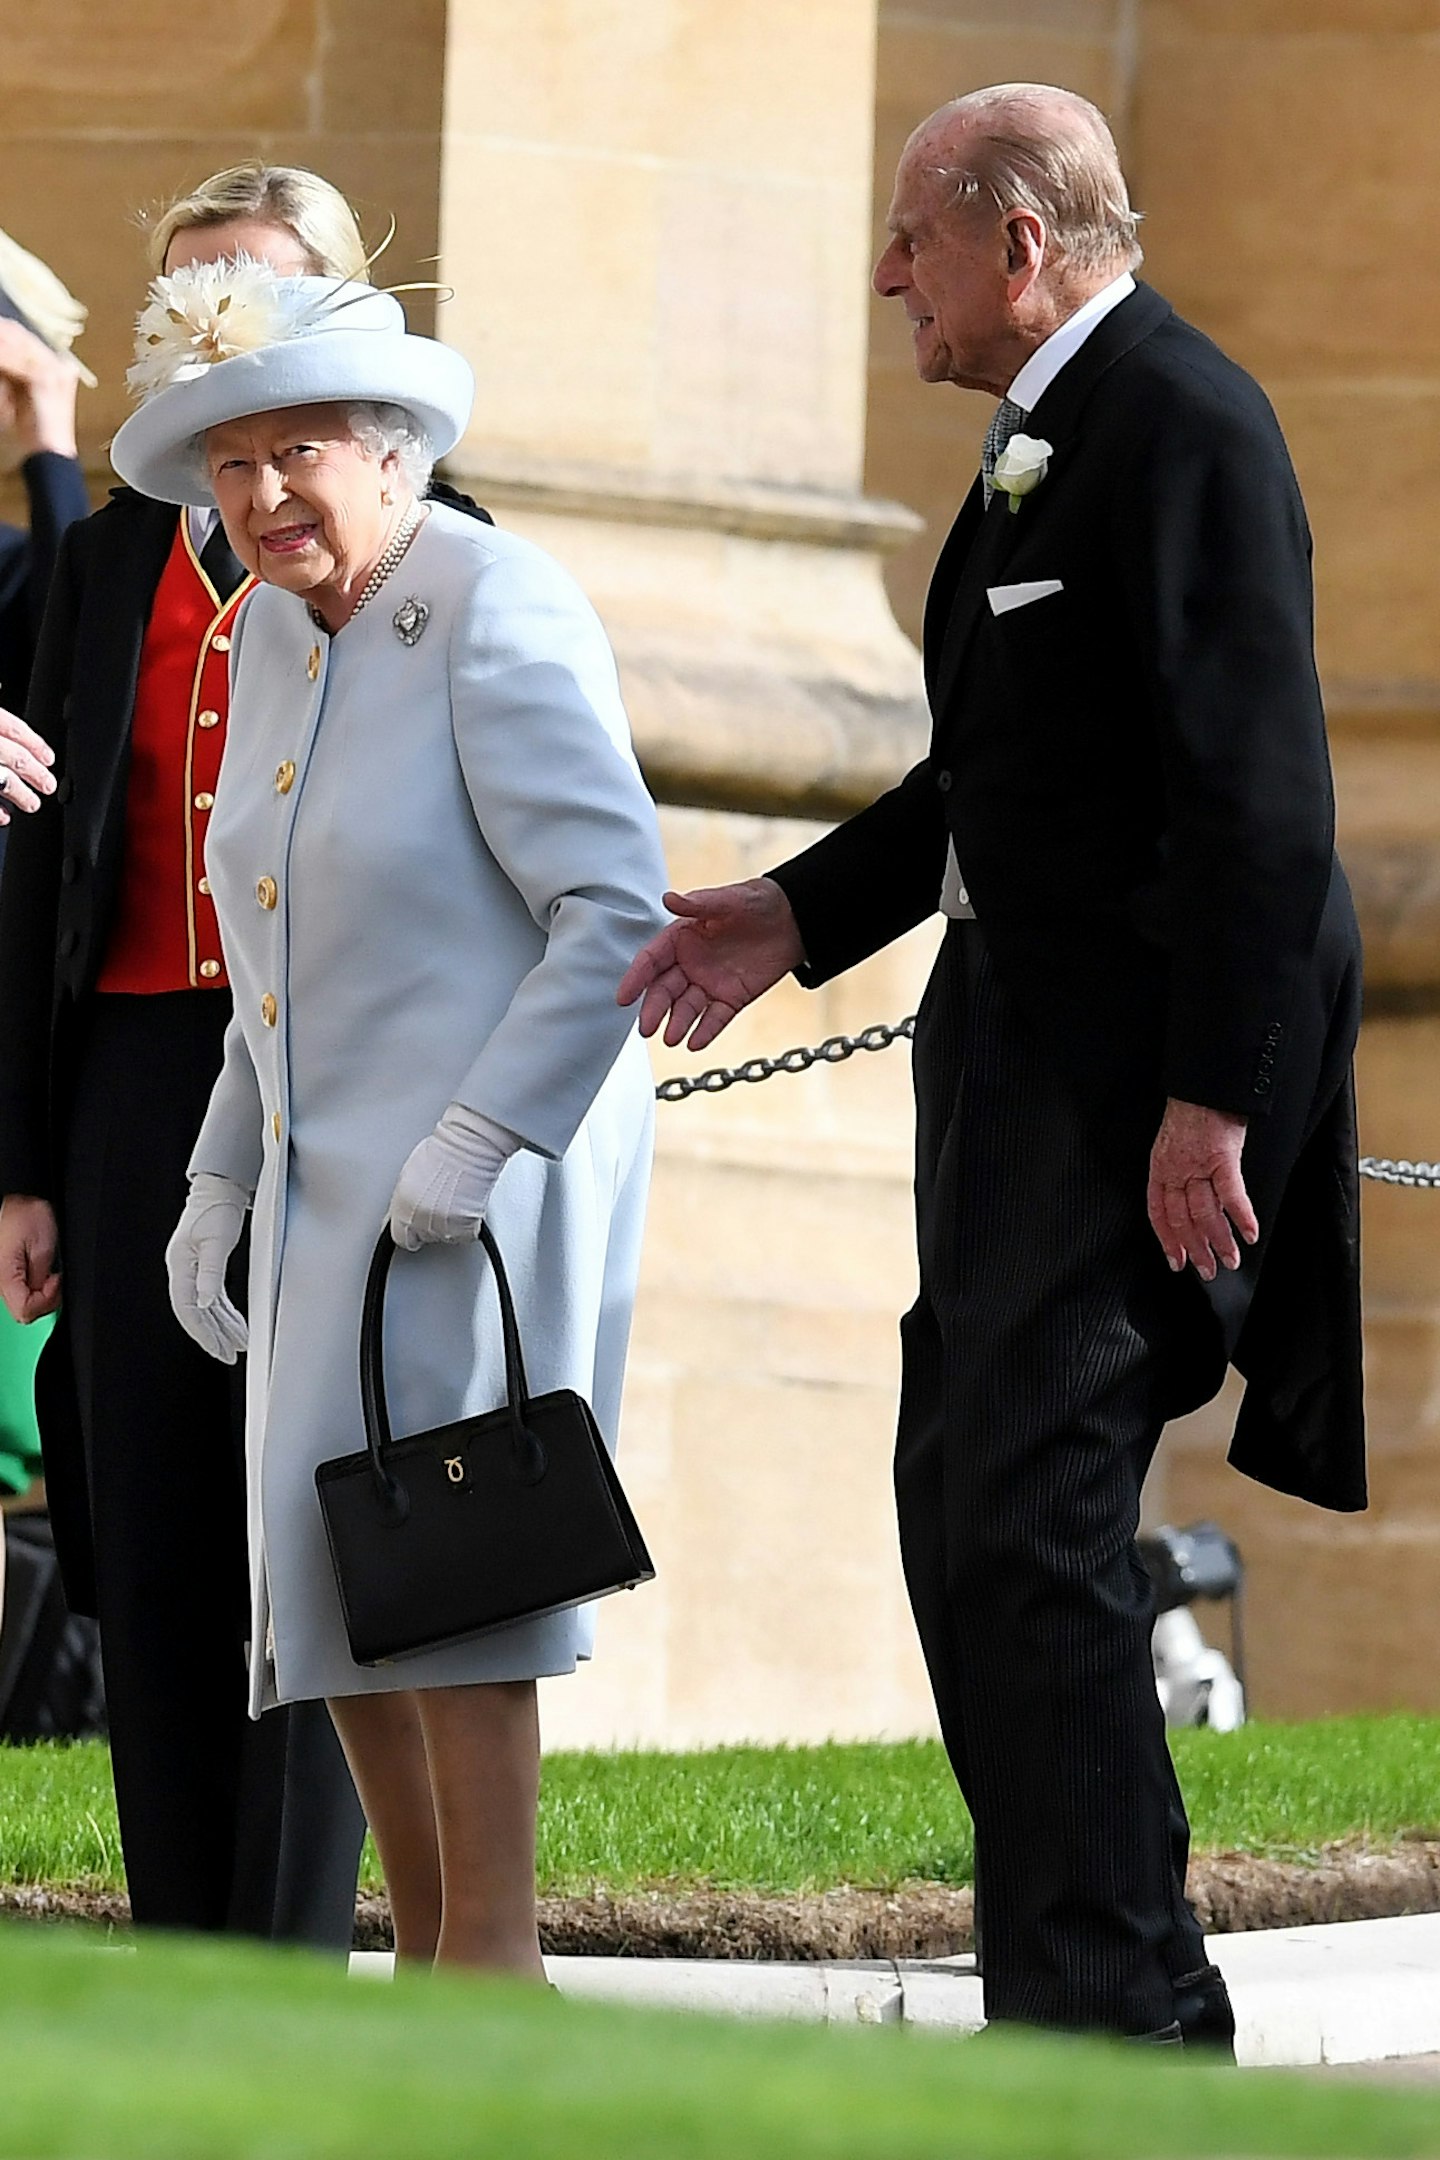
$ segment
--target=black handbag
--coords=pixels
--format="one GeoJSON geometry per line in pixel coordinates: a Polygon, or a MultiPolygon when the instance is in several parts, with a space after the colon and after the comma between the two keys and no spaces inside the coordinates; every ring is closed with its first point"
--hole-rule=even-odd
{"type": "Polygon", "coordinates": [[[652,1579],[653,1565],[589,1405],[571,1389],[529,1395],[518,1324],[500,1251],[487,1226],[479,1236],[493,1269],[502,1321],[507,1400],[499,1409],[397,1440],[392,1437],[385,1393],[383,1335],[385,1288],[395,1246],[387,1227],[374,1251],[365,1288],[360,1339],[360,1379],[366,1450],[318,1464],[315,1479],[352,1656],[359,1666],[376,1666],[594,1600],[652,1579]]]}

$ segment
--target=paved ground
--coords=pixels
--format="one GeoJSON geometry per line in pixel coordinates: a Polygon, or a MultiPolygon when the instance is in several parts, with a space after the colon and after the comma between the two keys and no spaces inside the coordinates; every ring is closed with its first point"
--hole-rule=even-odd
{"type": "Polygon", "coordinates": [[[1410,2086],[1440,2085],[1440,2054],[1429,2054],[1372,2063],[1329,2066],[1331,2074],[1410,2086]]]}
{"type": "MultiPolygon", "coordinates": [[[[1420,1916],[1210,1937],[1210,1952],[1225,1974],[1236,2009],[1238,2060],[1246,2066],[1349,2068],[1400,2080],[1440,2082],[1440,2003],[1440,1913],[1420,1916]]],[[[562,1994],[734,2016],[851,2024],[908,2024],[965,2033],[982,2024],[981,1986],[971,1959],[809,1963],[560,1956],[546,1962],[562,1994]]],[[[351,1970],[381,1978],[392,1962],[381,1953],[356,1953],[351,1970]]]]}

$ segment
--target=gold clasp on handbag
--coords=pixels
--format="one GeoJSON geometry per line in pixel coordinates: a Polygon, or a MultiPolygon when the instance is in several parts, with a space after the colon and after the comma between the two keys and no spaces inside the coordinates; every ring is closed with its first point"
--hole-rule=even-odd
{"type": "Polygon", "coordinates": [[[445,1458],[445,1467],[448,1479],[454,1485],[463,1485],[466,1481],[466,1469],[463,1457],[459,1456],[445,1458]]]}

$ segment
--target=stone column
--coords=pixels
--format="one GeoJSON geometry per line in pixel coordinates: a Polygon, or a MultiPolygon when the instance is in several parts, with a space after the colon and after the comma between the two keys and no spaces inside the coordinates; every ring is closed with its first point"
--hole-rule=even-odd
{"type": "MultiPolygon", "coordinates": [[[[862,495],[875,0],[789,0],[451,0],[441,172],[441,332],[468,353],[480,379],[473,427],[451,466],[479,497],[570,565],[596,602],[615,642],[643,764],[662,803],[673,880],[694,885],[763,870],[818,829],[792,821],[844,811],[901,775],[925,740],[918,661],[885,600],[879,551],[910,536],[915,520],[862,495]]],[[[902,1049],[843,1068],[660,1109],[657,1171],[621,1463],[658,1558],[659,1582],[604,1614],[594,1674],[548,1691],[549,1740],[804,1737],[923,1728],[930,1710],[899,1579],[889,1486],[899,1314],[910,1293],[908,1054],[902,1049]]],[[[784,987],[716,1048],[725,1061],[914,1010],[929,934],[816,997],[784,987]]]]}

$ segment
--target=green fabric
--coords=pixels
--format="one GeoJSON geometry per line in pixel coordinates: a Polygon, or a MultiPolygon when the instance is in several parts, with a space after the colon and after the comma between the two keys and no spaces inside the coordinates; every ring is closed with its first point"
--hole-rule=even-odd
{"type": "Polygon", "coordinates": [[[0,1303],[0,1493],[23,1493],[41,1470],[39,1438],[34,1399],[34,1378],[37,1361],[54,1324],[51,1318],[22,1328],[0,1303]]]}

